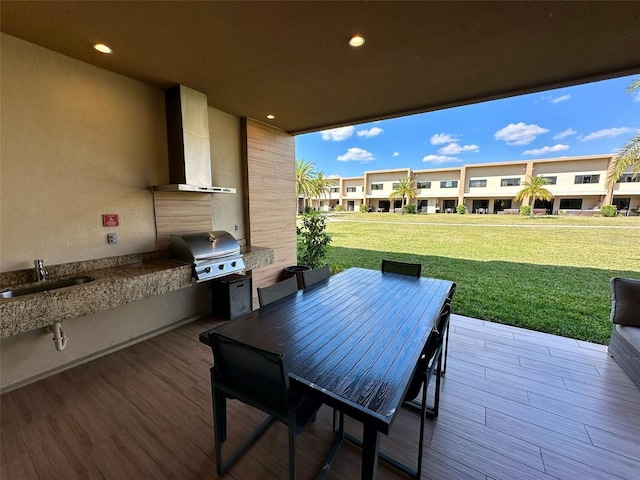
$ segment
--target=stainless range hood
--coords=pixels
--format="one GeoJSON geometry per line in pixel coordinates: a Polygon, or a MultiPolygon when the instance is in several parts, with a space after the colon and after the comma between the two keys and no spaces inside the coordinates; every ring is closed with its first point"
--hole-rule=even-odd
{"type": "Polygon", "coordinates": [[[153,186],[154,190],[167,191],[179,191],[209,193],[236,193],[236,188],[212,186],[210,145],[209,134],[207,98],[205,94],[182,85],[177,85],[165,92],[166,104],[167,127],[169,162],[169,185],[153,186]]]}

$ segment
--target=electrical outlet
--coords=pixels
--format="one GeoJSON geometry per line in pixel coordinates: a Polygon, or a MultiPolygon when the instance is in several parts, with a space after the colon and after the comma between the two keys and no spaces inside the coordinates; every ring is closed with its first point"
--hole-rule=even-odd
{"type": "Polygon", "coordinates": [[[239,224],[235,224],[235,226],[234,227],[236,232],[240,230],[240,228],[239,224]]]}
{"type": "Polygon", "coordinates": [[[117,244],[117,234],[115,233],[108,233],[107,236],[107,240],[108,244],[117,244]]]}

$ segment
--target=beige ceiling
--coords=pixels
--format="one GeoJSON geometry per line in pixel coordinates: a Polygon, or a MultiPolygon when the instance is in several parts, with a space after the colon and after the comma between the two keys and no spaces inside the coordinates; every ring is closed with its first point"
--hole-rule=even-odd
{"type": "Polygon", "coordinates": [[[425,111],[640,72],[640,2],[288,2],[108,2],[4,1],[0,3],[1,31],[89,63],[164,89],[179,82],[207,94],[209,105],[234,115],[266,121],[265,115],[272,113],[277,117],[271,123],[291,133],[296,133],[425,111]],[[347,41],[354,32],[366,36],[366,44],[358,50],[348,46],[347,41]],[[115,50],[111,56],[99,55],[90,46],[96,42],[105,42],[115,50]]]}

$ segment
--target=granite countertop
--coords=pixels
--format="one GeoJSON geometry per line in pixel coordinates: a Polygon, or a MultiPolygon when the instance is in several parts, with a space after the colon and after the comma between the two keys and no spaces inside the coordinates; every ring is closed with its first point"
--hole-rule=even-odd
{"type": "MultiPolygon", "coordinates": [[[[5,299],[0,298],[0,338],[6,337],[49,326],[61,321],[102,311],[154,296],[189,287],[196,282],[192,279],[191,265],[168,259],[163,252],[151,252],[142,254],[133,254],[59,265],[47,266],[52,279],[57,280],[79,275],[86,275],[95,279],[87,283],[5,299]]],[[[242,250],[247,272],[274,262],[274,250],[269,248],[243,246],[242,250]]],[[[4,289],[13,286],[25,286],[34,284],[35,274],[33,269],[0,273],[0,283],[4,289]]]]}
{"type": "Polygon", "coordinates": [[[95,279],[91,282],[58,289],[0,300],[0,334],[2,338],[40,328],[68,319],[78,317],[105,310],[153,296],[192,286],[191,267],[172,260],[160,259],[85,272],[82,273],[95,279]]]}

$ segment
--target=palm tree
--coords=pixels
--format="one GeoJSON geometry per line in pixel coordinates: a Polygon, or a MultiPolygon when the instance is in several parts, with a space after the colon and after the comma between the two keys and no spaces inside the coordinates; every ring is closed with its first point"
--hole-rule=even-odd
{"type": "MultiPolygon", "coordinates": [[[[628,168],[633,167],[632,175],[634,179],[640,172],[640,129],[636,134],[626,145],[621,148],[613,162],[610,170],[607,176],[607,186],[612,187],[619,180],[622,175],[628,168]]],[[[627,92],[631,93],[636,90],[640,89],[640,78],[632,82],[627,88],[627,92]]]]}
{"type": "Polygon", "coordinates": [[[521,200],[528,197],[531,199],[530,212],[530,218],[533,218],[533,214],[534,204],[536,199],[550,200],[553,196],[544,186],[548,184],[549,182],[547,178],[540,176],[534,177],[529,175],[529,179],[523,183],[523,188],[516,194],[515,199],[517,200],[521,200]]]}
{"type": "MultiPolygon", "coordinates": [[[[402,198],[403,202],[403,208],[407,199],[411,200],[416,198],[416,194],[415,190],[412,185],[412,181],[410,177],[400,178],[398,183],[394,184],[394,188],[392,192],[389,197],[390,201],[398,198],[402,198]]],[[[404,214],[404,207],[403,212],[404,214]]]]}
{"type": "Polygon", "coordinates": [[[296,160],[295,173],[296,203],[296,211],[297,209],[297,203],[300,196],[302,194],[305,205],[308,198],[314,195],[316,191],[315,180],[316,171],[313,163],[303,159],[301,160],[296,160]]]}
{"type": "Polygon", "coordinates": [[[335,180],[325,177],[323,171],[317,171],[314,179],[313,177],[314,187],[314,196],[326,198],[328,193],[330,192],[330,187],[335,186],[335,180]]]}

